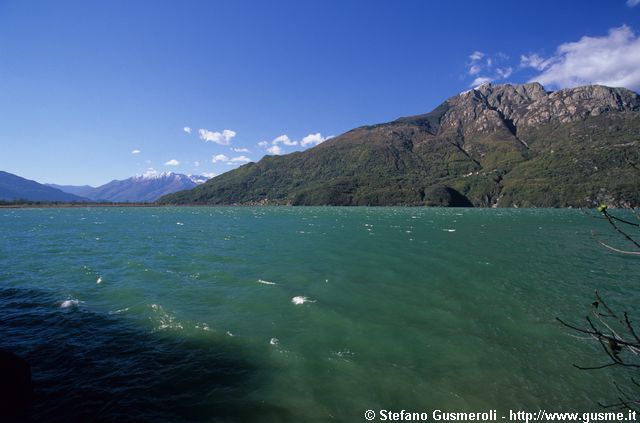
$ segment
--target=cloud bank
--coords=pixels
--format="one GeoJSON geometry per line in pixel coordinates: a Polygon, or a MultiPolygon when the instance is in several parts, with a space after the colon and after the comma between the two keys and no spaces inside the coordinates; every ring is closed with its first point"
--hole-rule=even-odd
{"type": "MultiPolygon", "coordinates": [[[[519,55],[519,64],[509,64],[509,57],[502,53],[491,56],[481,51],[474,51],[468,57],[466,74],[474,79],[468,86],[475,87],[490,82],[506,82],[512,75],[533,82],[538,82],[547,87],[554,89],[570,88],[582,85],[596,84],[617,87],[623,87],[638,91],[640,87],[640,38],[627,24],[615,28],[611,28],[606,36],[583,36],[579,40],[560,44],[552,55],[544,55],[534,52],[519,55]]],[[[631,7],[640,4],[640,0],[628,0],[627,4],[631,7]]]]}
{"type": "Polygon", "coordinates": [[[535,54],[521,57],[521,66],[533,68],[542,72],[529,80],[539,82],[543,85],[558,88],[566,88],[589,84],[596,84],[634,89],[640,88],[640,40],[628,26],[624,25],[617,28],[610,29],[607,36],[599,37],[584,36],[579,41],[565,43],[560,45],[553,56],[545,59],[535,54]]]}

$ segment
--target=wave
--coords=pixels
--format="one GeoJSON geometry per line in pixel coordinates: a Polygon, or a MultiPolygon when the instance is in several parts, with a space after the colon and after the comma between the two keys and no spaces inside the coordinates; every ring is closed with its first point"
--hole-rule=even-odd
{"type": "Polygon", "coordinates": [[[171,314],[165,311],[161,305],[155,304],[150,304],[149,307],[153,310],[154,314],[150,319],[157,324],[155,330],[175,329],[182,330],[184,326],[171,314]]]}
{"type": "Polygon", "coordinates": [[[296,305],[301,305],[308,302],[310,303],[314,303],[315,301],[316,300],[312,300],[305,296],[294,296],[291,301],[296,305]]]}
{"type": "Polygon", "coordinates": [[[77,306],[79,304],[79,300],[75,299],[67,299],[61,303],[59,307],[62,308],[69,308],[77,306]]]}

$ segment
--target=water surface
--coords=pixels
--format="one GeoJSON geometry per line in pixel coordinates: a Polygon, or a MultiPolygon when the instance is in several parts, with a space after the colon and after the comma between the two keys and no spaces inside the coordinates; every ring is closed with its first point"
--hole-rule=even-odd
{"type": "Polygon", "coordinates": [[[600,410],[594,402],[614,400],[611,382],[616,373],[578,371],[571,364],[601,364],[605,359],[596,346],[572,338],[555,320],[556,315],[578,323],[588,312],[596,287],[614,304],[638,314],[639,260],[606,251],[591,238],[592,229],[623,246],[604,222],[573,210],[514,210],[391,208],[266,208],[198,207],[197,208],[0,209],[0,346],[20,354],[31,363],[37,396],[33,411],[34,420],[113,420],[117,419],[207,421],[362,421],[366,409],[480,411],[491,409],[581,411],[600,410]]]}

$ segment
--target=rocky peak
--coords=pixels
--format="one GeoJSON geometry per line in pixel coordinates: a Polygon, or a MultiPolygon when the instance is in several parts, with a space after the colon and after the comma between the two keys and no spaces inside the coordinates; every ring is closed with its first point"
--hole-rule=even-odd
{"type": "Polygon", "coordinates": [[[533,103],[528,106],[526,113],[518,119],[518,123],[531,126],[555,121],[565,123],[583,120],[590,116],[597,116],[604,113],[611,112],[640,111],[640,96],[633,91],[623,88],[615,88],[598,85],[590,85],[556,91],[533,103]]]}
{"type": "Polygon", "coordinates": [[[640,96],[632,90],[594,85],[565,89],[554,92],[547,92],[541,84],[535,82],[521,85],[504,84],[500,85],[484,84],[471,90],[466,91],[447,100],[448,109],[441,121],[443,131],[452,130],[463,135],[472,132],[491,132],[501,128],[506,128],[513,132],[520,126],[534,126],[551,122],[565,123],[583,120],[588,117],[610,112],[640,111],[640,96]]]}

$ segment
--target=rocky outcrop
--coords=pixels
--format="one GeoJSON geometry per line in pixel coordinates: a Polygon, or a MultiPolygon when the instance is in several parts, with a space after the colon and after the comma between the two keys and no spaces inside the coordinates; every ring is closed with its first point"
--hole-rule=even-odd
{"type": "Polygon", "coordinates": [[[565,123],[581,121],[590,116],[596,116],[609,112],[640,111],[640,96],[633,91],[623,88],[614,88],[596,85],[578,87],[551,92],[545,91],[543,86],[538,83],[530,83],[521,85],[498,85],[484,84],[447,100],[448,110],[442,119],[444,131],[463,127],[466,134],[477,132],[490,132],[505,126],[516,130],[521,126],[536,126],[549,123],[565,123]]]}

